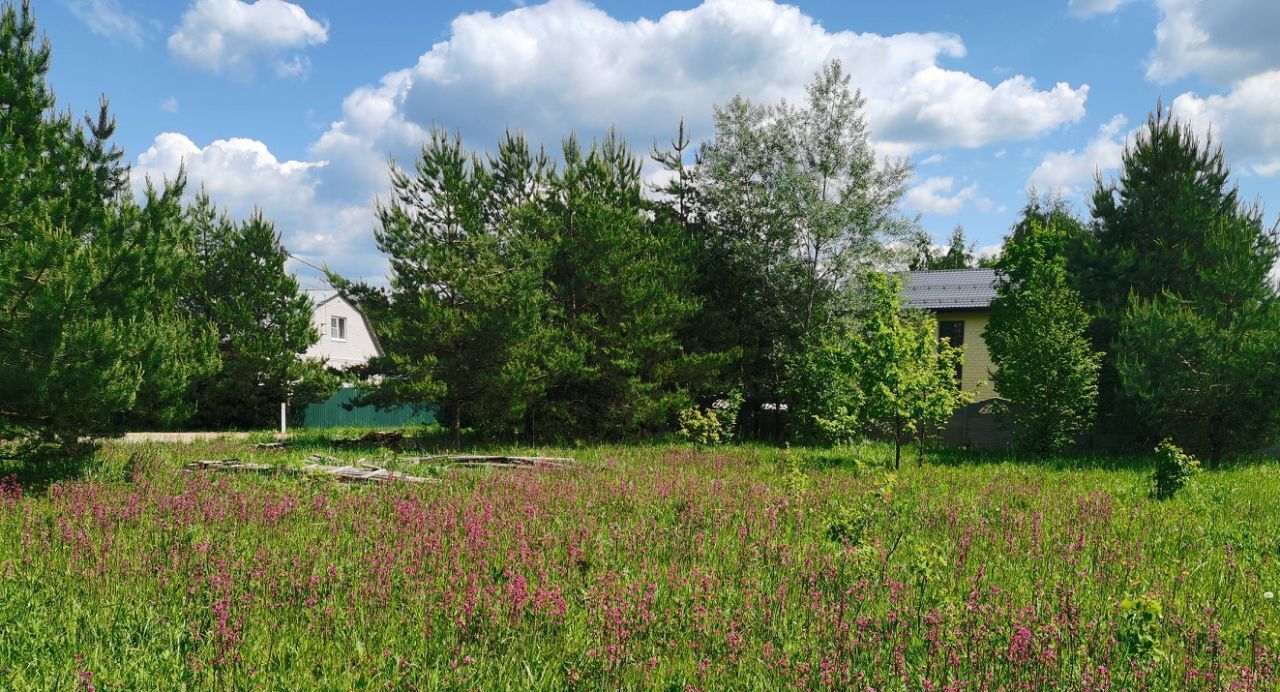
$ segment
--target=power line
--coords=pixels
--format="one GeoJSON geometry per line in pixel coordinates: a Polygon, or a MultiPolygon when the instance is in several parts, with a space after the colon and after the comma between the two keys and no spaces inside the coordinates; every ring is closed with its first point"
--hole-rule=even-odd
{"type": "Polygon", "coordinates": [[[306,266],[316,270],[327,276],[328,272],[323,268],[317,266],[297,256],[286,250],[286,254],[291,258],[306,266]]]}

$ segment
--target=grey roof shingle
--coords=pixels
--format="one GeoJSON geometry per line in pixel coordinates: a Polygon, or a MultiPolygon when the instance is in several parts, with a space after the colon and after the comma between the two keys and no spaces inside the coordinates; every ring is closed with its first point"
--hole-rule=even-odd
{"type": "Polygon", "coordinates": [[[903,273],[903,300],[911,307],[934,310],[975,309],[988,309],[996,295],[994,286],[996,277],[994,269],[974,269],[914,271],[903,273]]]}

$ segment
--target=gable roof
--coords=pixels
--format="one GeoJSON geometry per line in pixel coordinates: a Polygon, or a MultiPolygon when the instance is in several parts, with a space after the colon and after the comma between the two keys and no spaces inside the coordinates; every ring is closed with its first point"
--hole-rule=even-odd
{"type": "Polygon", "coordinates": [[[994,269],[981,268],[975,269],[913,271],[903,274],[903,298],[907,305],[920,309],[939,310],[988,309],[996,296],[995,285],[996,276],[994,269]]]}
{"type": "Polygon", "coordinates": [[[313,302],[313,310],[318,308],[336,299],[340,300],[359,315],[378,355],[381,356],[385,355],[377,335],[365,313],[353,303],[343,297],[337,290],[329,289],[302,289],[313,302]]]}

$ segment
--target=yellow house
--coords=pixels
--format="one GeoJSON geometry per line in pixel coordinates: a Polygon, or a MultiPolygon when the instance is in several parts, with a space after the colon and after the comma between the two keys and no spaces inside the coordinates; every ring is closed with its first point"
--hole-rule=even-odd
{"type": "Polygon", "coordinates": [[[903,274],[903,298],[907,306],[931,312],[937,320],[939,338],[949,338],[952,345],[961,346],[963,354],[960,376],[963,390],[973,393],[974,403],[958,412],[944,432],[944,438],[953,443],[980,446],[1000,446],[1007,443],[1008,434],[998,417],[985,413],[991,400],[998,398],[991,376],[993,367],[983,334],[989,321],[991,303],[995,296],[995,272],[991,269],[972,269],[914,271],[903,274]]]}

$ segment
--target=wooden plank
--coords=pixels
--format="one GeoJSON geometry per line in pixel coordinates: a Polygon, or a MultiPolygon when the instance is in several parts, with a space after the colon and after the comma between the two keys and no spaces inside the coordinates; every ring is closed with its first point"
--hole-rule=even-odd
{"type": "Polygon", "coordinates": [[[460,466],[471,466],[484,465],[509,467],[526,466],[540,466],[563,467],[576,464],[576,460],[571,458],[493,455],[433,455],[417,457],[402,457],[401,461],[420,464],[434,462],[460,466]]]}
{"type": "Polygon", "coordinates": [[[274,466],[262,464],[240,462],[238,459],[226,459],[224,460],[197,460],[188,464],[186,468],[196,470],[215,470],[239,472],[271,472],[275,470],[274,466]]]}
{"type": "MultiPolygon", "coordinates": [[[[428,483],[439,482],[439,479],[413,476],[398,472],[391,471],[365,463],[363,459],[355,465],[346,465],[338,466],[313,463],[303,467],[300,472],[329,475],[346,482],[399,482],[428,483]]],[[[262,464],[243,463],[235,459],[225,460],[198,460],[187,465],[188,469],[236,472],[251,472],[268,473],[277,471],[297,473],[291,469],[262,464]]]]}

